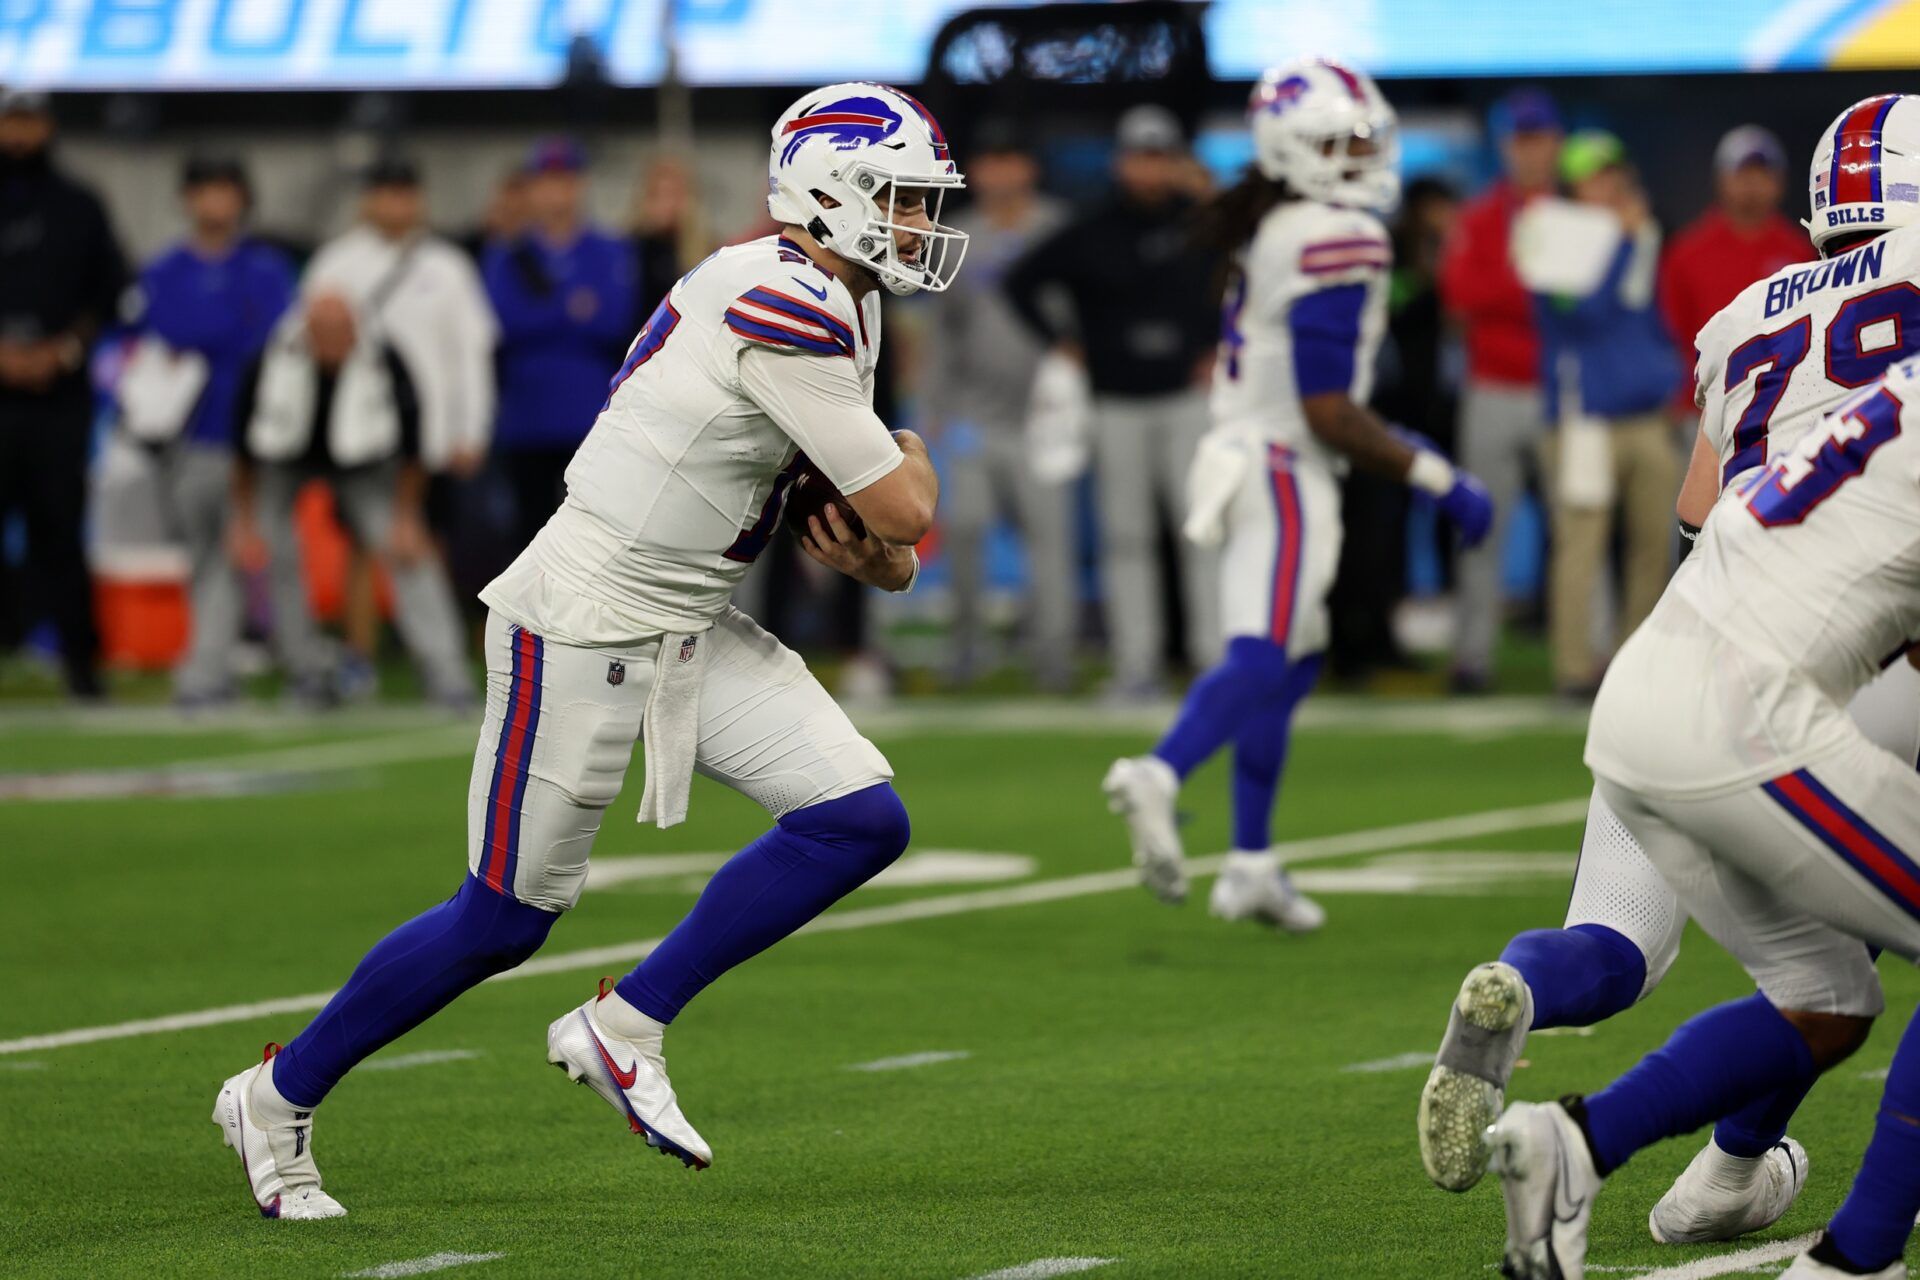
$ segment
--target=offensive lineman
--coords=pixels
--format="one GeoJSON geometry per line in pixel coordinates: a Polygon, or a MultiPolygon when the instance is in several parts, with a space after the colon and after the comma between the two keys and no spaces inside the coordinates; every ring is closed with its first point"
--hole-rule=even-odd
{"type": "Polygon", "coordinates": [[[937,122],[915,99],[883,85],[839,83],[802,96],[773,126],[767,207],[784,232],[719,251],[678,282],[635,339],[599,419],[568,471],[566,500],[524,553],[487,588],[488,703],[469,790],[469,875],[454,897],[388,934],[300,1036],[224,1083],[212,1116],[240,1157],[263,1216],[308,1219],[346,1212],[322,1187],[311,1149],[312,1112],[351,1067],[482,980],[528,959],[581,892],[591,844],[640,740],[647,756],[641,819],[665,827],[683,818],[694,768],[763,804],[777,825],[718,870],[690,914],[638,967],[548,1028],[548,1060],[604,1097],[650,1145],[694,1168],[709,1165],[712,1151],[681,1113],[661,1056],[664,1026],[715,977],[793,932],[892,862],[908,844],[909,824],[885,759],[854,728],[798,657],[728,604],[731,591],[779,525],[789,484],[808,465],[833,483],[867,528],[863,537],[829,504],[801,542],[812,558],[882,590],[910,590],[919,570],[912,547],[929,529],[938,487],[923,444],[907,431],[892,436],[870,407],[881,325],[878,288],[897,294],[946,289],[964,256],[965,236],[938,223],[940,196],[964,185],[937,122]]]}
{"type": "MultiPolygon", "coordinates": [[[[1749,287],[1704,326],[1696,342],[1701,427],[1678,509],[1683,531],[1693,538],[1719,495],[1790,452],[1846,397],[1920,346],[1920,227],[1920,202],[1893,199],[1893,185],[1920,181],[1920,97],[1882,94],[1849,107],[1828,128],[1814,158],[1810,180],[1810,235],[1823,261],[1790,266],[1749,287]]],[[[1564,928],[1524,932],[1510,941],[1499,962],[1478,966],[1464,981],[1420,1107],[1419,1134],[1424,1165],[1436,1185],[1460,1192],[1476,1183],[1487,1163],[1485,1128],[1499,1114],[1503,1091],[1529,1028],[1593,1024],[1628,1008],[1657,985],[1675,958],[1686,917],[1678,900],[1596,788],[1564,928]]],[[[1742,1110],[1722,1114],[1711,1140],[1650,1213],[1649,1230],[1663,1244],[1726,1239],[1771,1225],[1788,1210],[1807,1178],[1806,1154],[1784,1131],[1815,1075],[1801,1069],[1783,1075],[1774,1090],[1742,1110]]],[[[1849,711],[1876,744],[1913,764],[1920,746],[1920,676],[1901,660],[1855,699],[1849,711]]],[[[1815,998],[1775,1015],[1763,996],[1753,997],[1757,1017],[1785,1017],[1815,1034],[1841,1035],[1855,1017],[1879,1011],[1879,990],[1870,968],[1854,976],[1851,1000],[1815,998]]],[[[1691,556],[1674,585],[1699,570],[1691,556]]]]}
{"type": "MultiPolygon", "coordinates": [[[[1920,961],[1920,777],[1911,763],[1873,743],[1846,711],[1847,702],[1920,635],[1920,361],[1907,360],[1850,399],[1792,450],[1723,496],[1706,525],[1693,561],[1615,658],[1594,706],[1585,756],[1601,795],[1700,926],[1740,961],[1761,992],[1701,1013],[1604,1091],[1551,1104],[1514,1103],[1490,1131],[1491,1165],[1502,1176],[1508,1223],[1504,1274],[1517,1280],[1580,1280],[1589,1218],[1603,1179],[1638,1150],[1768,1098],[1784,1080],[1810,1080],[1857,1049],[1884,1003],[1867,943],[1920,961]]],[[[1785,1274],[1798,1280],[1843,1276],[1906,1277],[1902,1253],[1920,1207],[1920,1016],[1896,1049],[1871,1143],[1851,1192],[1822,1239],[1785,1274]]]]}
{"type": "Polygon", "coordinates": [[[1491,524],[1491,504],[1480,484],[1417,437],[1393,429],[1364,407],[1384,326],[1390,247],[1376,212],[1394,204],[1399,189],[1396,115],[1370,77],[1328,60],[1300,60],[1265,73],[1248,102],[1255,164],[1210,210],[1207,237],[1235,258],[1225,294],[1212,397],[1215,426],[1202,441],[1189,475],[1190,513],[1183,534],[1205,546],[1225,542],[1222,559],[1225,660],[1194,683],[1174,724],[1150,755],[1116,760],[1103,783],[1112,810],[1125,816],[1142,883],[1165,902],[1183,901],[1187,880],[1173,806],[1182,780],[1224,745],[1233,744],[1233,848],[1211,892],[1210,910],[1223,919],[1260,919],[1296,933],[1319,928],[1325,913],[1295,889],[1270,846],[1271,814],[1287,750],[1291,717],[1318,677],[1329,629],[1326,603],[1341,549],[1340,478],[1350,463],[1432,494],[1471,546],[1491,524]]]}

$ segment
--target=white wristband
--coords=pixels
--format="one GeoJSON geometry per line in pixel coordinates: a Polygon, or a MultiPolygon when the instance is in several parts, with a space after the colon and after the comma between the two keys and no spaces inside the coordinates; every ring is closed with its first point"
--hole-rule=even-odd
{"type": "Polygon", "coordinates": [[[1406,482],[1410,487],[1424,491],[1436,497],[1444,497],[1455,485],[1455,473],[1452,464],[1439,454],[1428,449],[1417,449],[1406,476],[1406,482]]]}

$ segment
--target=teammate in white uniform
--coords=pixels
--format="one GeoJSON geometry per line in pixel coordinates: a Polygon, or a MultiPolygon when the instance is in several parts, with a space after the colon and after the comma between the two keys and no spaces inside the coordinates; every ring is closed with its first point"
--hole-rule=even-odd
{"type": "Polygon", "coordinates": [[[213,1117],[242,1159],[256,1202],[267,1217],[322,1218],[346,1212],[322,1187],[309,1147],[313,1108],[352,1066],[480,981],[526,960],[580,895],[592,842],[640,741],[647,751],[641,819],[667,826],[683,818],[695,768],[758,801],[778,823],[719,870],[688,917],[630,974],[548,1028],[548,1060],[603,1096],[649,1144],[695,1168],[711,1163],[711,1150],[680,1112],[661,1056],[664,1026],[715,977],[797,929],[892,862],[908,843],[908,823],[884,757],[856,731],[798,657],[728,604],[733,587],[781,524],[788,487],[804,470],[837,487],[865,533],[835,504],[811,518],[801,546],[816,560],[884,590],[909,590],[919,569],[912,547],[929,529],[938,489],[924,446],[910,432],[890,433],[871,408],[882,286],[897,294],[944,289],[960,265],[966,237],[938,223],[940,195],[963,184],[939,125],[912,97],[878,84],[837,84],[803,96],[773,126],[768,207],[783,233],[719,251],[676,284],[634,341],[593,430],[568,469],[566,501],[513,565],[486,588],[488,705],[469,790],[469,876],[454,897],[381,940],[315,1020],[285,1048],[224,1084],[213,1117]]]}
{"type": "Polygon", "coordinates": [[[1456,469],[1427,442],[1391,428],[1364,407],[1385,322],[1389,241],[1376,213],[1398,198],[1395,113],[1368,76],[1327,60],[1303,60],[1267,72],[1248,107],[1256,163],[1211,209],[1208,239],[1232,257],[1211,399],[1215,426],[1202,443],[1189,476],[1190,512],[1185,535],[1207,546],[1225,542],[1222,560],[1225,661],[1195,682],[1174,725],[1150,755],[1116,760],[1104,783],[1111,807],[1127,819],[1135,862],[1148,889],[1170,903],[1185,899],[1186,875],[1173,807],[1181,781],[1222,746],[1233,744],[1233,848],[1209,900],[1215,916],[1261,920],[1295,932],[1318,928],[1324,913],[1294,889],[1270,846],[1270,821],[1295,708],[1315,683],[1328,637],[1327,598],[1338,562],[1341,537],[1340,479],[1350,463],[1434,495],[1469,545],[1486,534],[1492,505],[1475,479],[1456,469]]]}
{"type": "MultiPolygon", "coordinates": [[[[1704,327],[1697,339],[1696,396],[1702,409],[1699,435],[1678,510],[1684,533],[1695,536],[1718,495],[1798,446],[1847,397],[1882,374],[1894,361],[1920,352],[1920,213],[1920,202],[1879,198],[1886,188],[1920,181],[1920,97],[1884,94],[1849,107],[1826,131],[1811,168],[1809,229],[1823,261],[1790,266],[1748,287],[1704,327]]],[[[1419,1111],[1419,1134],[1424,1166],[1437,1185],[1460,1192],[1476,1183],[1487,1164],[1486,1127],[1500,1112],[1505,1086],[1529,1028],[1593,1024],[1629,1007],[1657,986],[1676,956],[1686,917],[1672,892],[1596,789],[1563,929],[1524,932],[1509,943],[1499,962],[1478,966],[1464,980],[1419,1111]]],[[[1806,1154],[1784,1129],[1813,1077],[1800,1074],[1745,1111],[1723,1117],[1711,1140],[1650,1213],[1653,1238],[1669,1243],[1724,1239],[1769,1226],[1790,1208],[1807,1175],[1806,1154]]],[[[1851,712],[1878,744],[1912,764],[1920,750],[1920,674],[1901,661],[1860,693],[1851,712]]],[[[1690,557],[1675,583],[1698,571],[1690,557]]]]}
{"type": "MultiPolygon", "coordinates": [[[[1920,772],[1868,739],[1846,711],[1847,701],[1920,637],[1920,360],[1912,360],[1851,397],[1815,432],[1723,496],[1706,524],[1690,571],[1677,578],[1651,617],[1616,656],[1595,704],[1585,755],[1602,795],[1700,926],[1739,960],[1761,993],[1702,1013],[1605,1091],[1548,1105],[1514,1104],[1489,1135],[1509,1203],[1508,1275],[1542,1278],[1580,1275],[1588,1216],[1601,1179],[1643,1146],[1687,1131],[1776,1090],[1780,1079],[1818,1074],[1859,1046],[1884,1002],[1867,944],[1920,961],[1920,772]]],[[[1897,1050],[1875,1135],[1860,1177],[1820,1247],[1787,1274],[1906,1276],[1901,1256],[1920,1204],[1920,1020],[1897,1050]]]]}

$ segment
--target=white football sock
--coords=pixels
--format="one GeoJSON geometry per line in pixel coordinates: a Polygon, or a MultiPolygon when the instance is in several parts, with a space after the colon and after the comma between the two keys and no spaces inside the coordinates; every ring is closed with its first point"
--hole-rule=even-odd
{"type": "Polygon", "coordinates": [[[312,1113],[296,1108],[280,1094],[273,1081],[273,1064],[270,1059],[255,1078],[248,1103],[250,1118],[259,1128],[266,1129],[290,1125],[312,1113]]]}
{"type": "Polygon", "coordinates": [[[662,1042],[666,1025],[639,1010],[624,999],[617,990],[611,990],[593,1006],[595,1019],[608,1031],[624,1039],[657,1052],[662,1042]]]}
{"type": "Polygon", "coordinates": [[[1765,1164],[1765,1156],[1747,1157],[1734,1156],[1721,1149],[1715,1141],[1710,1141],[1707,1160],[1702,1167],[1709,1181],[1714,1187],[1734,1192],[1744,1192],[1756,1185],[1765,1164]]]}

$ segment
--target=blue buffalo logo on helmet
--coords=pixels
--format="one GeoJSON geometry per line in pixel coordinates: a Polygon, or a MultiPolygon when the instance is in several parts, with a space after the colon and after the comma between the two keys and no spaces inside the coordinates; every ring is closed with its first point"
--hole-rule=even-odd
{"type": "Polygon", "coordinates": [[[1311,87],[1309,81],[1302,75],[1293,75],[1274,83],[1262,83],[1256,88],[1254,100],[1251,105],[1254,110],[1281,113],[1298,103],[1311,87]]]}
{"type": "Polygon", "coordinates": [[[848,150],[885,141],[898,130],[902,122],[901,115],[877,97],[858,96],[809,107],[783,127],[782,136],[788,140],[781,154],[781,164],[790,163],[801,145],[812,138],[821,137],[840,150],[848,150]]]}

